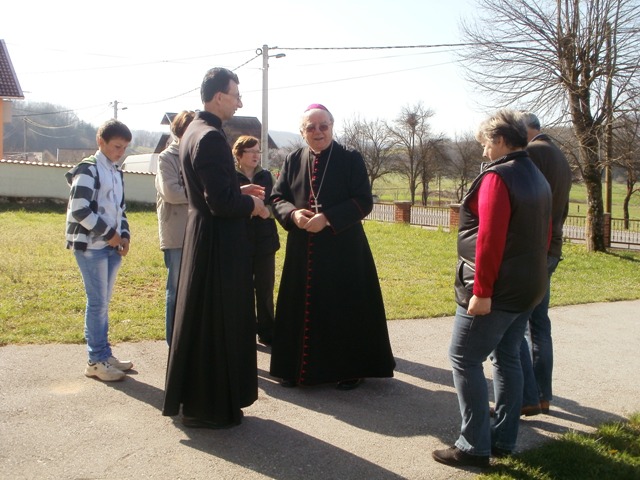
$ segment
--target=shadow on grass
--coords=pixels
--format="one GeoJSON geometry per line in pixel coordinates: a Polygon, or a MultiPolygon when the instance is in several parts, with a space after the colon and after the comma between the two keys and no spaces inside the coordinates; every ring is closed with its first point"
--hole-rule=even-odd
{"type": "Polygon", "coordinates": [[[34,198],[26,197],[22,198],[20,197],[0,197],[0,213],[6,212],[23,211],[31,213],[66,213],[67,200],[53,199],[34,198]]]}
{"type": "MultiPolygon", "coordinates": [[[[30,213],[51,213],[62,214],[66,213],[67,205],[67,200],[47,198],[17,197],[0,197],[0,213],[7,212],[22,211],[30,213]]],[[[127,201],[127,212],[155,212],[156,208],[154,204],[127,201]]]]}
{"type": "MultiPolygon", "coordinates": [[[[608,255],[616,258],[634,263],[640,263],[640,258],[639,258],[631,253],[627,253],[619,251],[609,251],[605,253],[608,255]]],[[[634,250],[635,253],[637,253],[637,250],[634,250]]]]}

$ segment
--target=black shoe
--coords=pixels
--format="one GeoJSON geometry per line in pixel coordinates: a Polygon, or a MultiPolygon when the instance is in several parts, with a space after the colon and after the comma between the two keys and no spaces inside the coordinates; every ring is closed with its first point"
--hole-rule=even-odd
{"type": "Polygon", "coordinates": [[[494,457],[499,458],[503,458],[508,457],[512,455],[512,451],[493,446],[491,449],[491,455],[494,457]]]}
{"type": "Polygon", "coordinates": [[[270,337],[266,337],[258,336],[258,343],[259,343],[266,346],[271,346],[272,344],[272,340],[270,337]]]}
{"type": "Polygon", "coordinates": [[[182,418],[182,422],[185,427],[192,428],[224,429],[230,428],[234,426],[240,425],[244,414],[242,410],[240,410],[239,420],[236,422],[230,422],[224,423],[218,422],[211,420],[205,419],[201,419],[196,417],[184,416],[184,414],[182,418]]]}
{"type": "Polygon", "coordinates": [[[297,386],[297,382],[295,380],[291,379],[284,379],[280,381],[280,385],[283,387],[288,388],[293,388],[297,386]]]}
{"type": "Polygon", "coordinates": [[[336,386],[337,389],[342,390],[352,390],[356,388],[362,383],[362,379],[358,378],[356,379],[346,380],[338,382],[336,386]]]}
{"type": "Polygon", "coordinates": [[[489,456],[479,456],[466,453],[454,446],[447,449],[433,451],[432,456],[434,460],[440,463],[452,466],[468,466],[484,468],[490,466],[490,461],[489,456]]]}

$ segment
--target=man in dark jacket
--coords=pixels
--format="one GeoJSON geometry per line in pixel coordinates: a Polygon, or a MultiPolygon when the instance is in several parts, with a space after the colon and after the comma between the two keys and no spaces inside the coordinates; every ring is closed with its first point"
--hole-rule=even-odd
{"type": "Polygon", "coordinates": [[[548,281],[546,293],[542,300],[534,309],[529,320],[529,337],[522,342],[521,357],[524,379],[523,405],[521,413],[528,416],[549,412],[549,404],[552,398],[553,347],[551,333],[551,323],[548,313],[550,294],[550,279],[562,257],[563,225],[568,214],[569,196],[572,180],[572,172],[566,157],[547,135],[541,133],[539,119],[533,113],[524,112],[523,117],[528,133],[528,143],[526,150],[534,164],[538,167],[550,185],[552,194],[552,236],[547,258],[548,281]]]}

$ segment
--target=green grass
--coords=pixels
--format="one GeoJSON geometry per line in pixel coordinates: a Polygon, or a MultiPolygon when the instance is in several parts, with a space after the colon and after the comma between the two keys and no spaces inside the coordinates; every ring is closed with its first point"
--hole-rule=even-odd
{"type": "MultiPolygon", "coordinates": [[[[0,344],[83,343],[83,319],[85,300],[80,274],[72,254],[64,245],[65,205],[30,205],[0,204],[0,243],[3,247],[0,266],[0,344]]],[[[456,260],[456,234],[403,225],[367,221],[365,227],[376,263],[389,319],[424,318],[453,315],[455,308],[452,286],[456,260]]],[[[130,254],[124,260],[115,288],[110,310],[110,337],[114,342],[164,339],[164,287],[166,273],[157,237],[157,223],[155,211],[133,206],[129,214],[133,237],[130,254]]],[[[582,245],[570,244],[565,246],[565,258],[553,278],[552,306],[640,298],[640,252],[587,253],[582,245]]],[[[276,278],[277,283],[284,257],[284,247],[277,253],[276,278]]],[[[285,233],[280,229],[283,247],[285,243],[285,233]]]]}
{"type": "Polygon", "coordinates": [[[567,480],[603,480],[607,479],[626,480],[634,480],[640,478],[640,413],[631,414],[628,422],[619,422],[604,424],[591,434],[570,432],[557,439],[508,459],[501,459],[491,473],[480,475],[478,480],[505,480],[509,479],[548,480],[560,479],[567,480]]]}

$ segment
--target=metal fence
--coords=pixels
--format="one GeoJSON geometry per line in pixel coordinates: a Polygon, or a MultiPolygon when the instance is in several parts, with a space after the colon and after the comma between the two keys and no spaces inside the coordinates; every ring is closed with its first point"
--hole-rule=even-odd
{"type": "Polygon", "coordinates": [[[414,225],[449,228],[450,224],[450,208],[436,207],[412,206],[411,208],[410,223],[414,225]]]}
{"type": "Polygon", "coordinates": [[[368,220],[372,220],[388,222],[395,222],[395,204],[374,203],[372,212],[365,218],[368,220]]]}
{"type": "MultiPolygon", "coordinates": [[[[630,220],[626,223],[623,219],[611,218],[610,245],[617,248],[640,249],[640,220],[630,220]]],[[[425,227],[449,229],[451,208],[442,207],[427,207],[414,205],[410,207],[410,224],[425,227]]],[[[566,240],[584,242],[586,238],[586,217],[569,215],[564,223],[563,234],[566,240]]],[[[371,214],[365,219],[388,222],[393,222],[397,221],[396,211],[398,206],[394,204],[375,203],[371,214]]]]}

